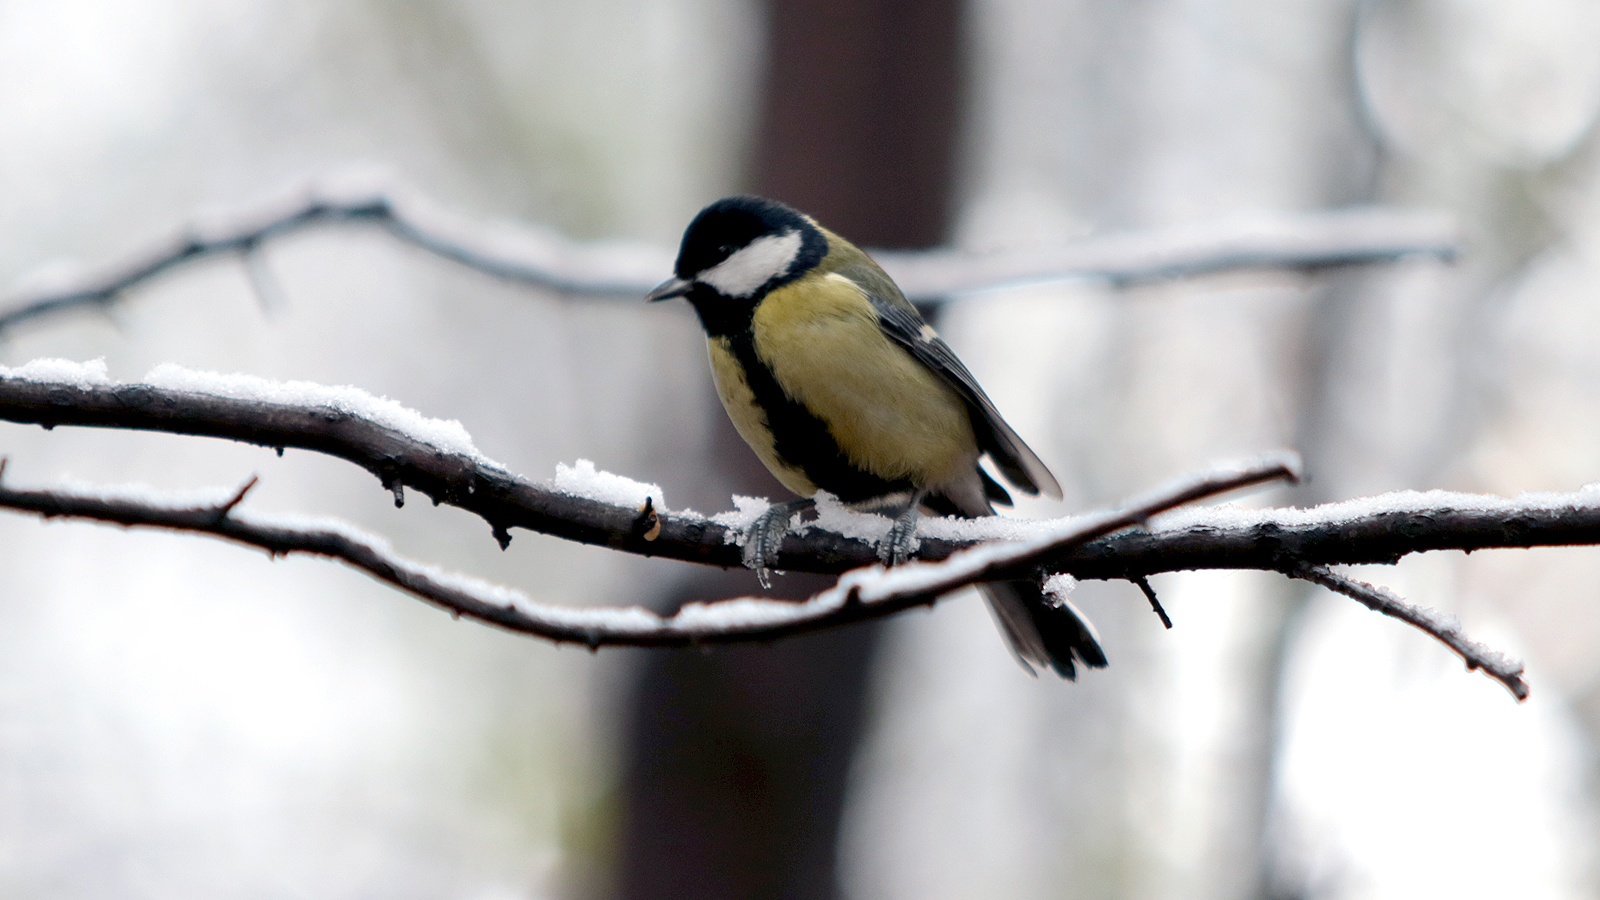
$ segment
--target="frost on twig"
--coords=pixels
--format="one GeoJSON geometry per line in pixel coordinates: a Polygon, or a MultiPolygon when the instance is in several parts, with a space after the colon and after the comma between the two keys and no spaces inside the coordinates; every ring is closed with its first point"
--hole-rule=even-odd
{"type": "Polygon", "coordinates": [[[1523,663],[1468,638],[1462,633],[1459,622],[1430,609],[1405,602],[1388,589],[1350,578],[1321,566],[1306,566],[1290,571],[1291,575],[1317,584],[1354,599],[1370,609],[1405,622],[1433,636],[1461,657],[1469,669],[1479,669],[1506,687],[1519,702],[1527,699],[1530,688],[1522,676],[1525,668],[1523,663]]]}
{"type": "MultiPolygon", "coordinates": [[[[264,307],[281,305],[282,291],[260,256],[262,245],[279,236],[316,227],[363,225],[381,228],[403,243],[491,276],[577,296],[640,297],[671,270],[671,248],[624,241],[578,242],[536,225],[478,221],[448,211],[402,184],[362,177],[331,177],[273,202],[207,215],[172,237],[122,262],[79,273],[33,276],[0,302],[0,330],[65,309],[111,304],[124,292],[182,265],[213,256],[238,256],[264,307]]],[[[1440,214],[1410,209],[1361,207],[1317,212],[1271,214],[1181,227],[1099,236],[1060,246],[988,253],[946,250],[876,253],[910,298],[932,302],[952,293],[1016,282],[1091,277],[1119,283],[1249,268],[1307,269],[1391,261],[1414,254],[1452,259],[1459,242],[1451,221],[1440,214]]]]}

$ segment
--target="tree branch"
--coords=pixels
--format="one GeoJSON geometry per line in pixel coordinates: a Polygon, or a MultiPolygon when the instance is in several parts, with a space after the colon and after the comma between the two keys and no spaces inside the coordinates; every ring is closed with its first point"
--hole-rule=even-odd
{"type": "Polygon", "coordinates": [[[238,508],[257,480],[254,476],[238,490],[199,503],[142,488],[101,488],[15,489],[0,482],[0,508],[34,512],[48,518],[67,517],[204,534],[263,549],[273,556],[302,553],[337,559],[451,612],[516,632],[591,646],[683,646],[692,644],[764,641],[888,616],[914,606],[929,605],[954,590],[981,582],[1026,576],[1043,557],[1140,522],[1174,507],[1267,480],[1293,476],[1282,464],[1268,464],[1251,469],[1215,473],[1181,481],[1121,510],[1093,513],[1024,542],[976,545],[937,563],[913,562],[888,570],[878,565],[846,573],[835,586],[799,604],[753,597],[686,606],[673,616],[663,617],[641,607],[571,608],[535,604],[524,594],[436,569],[401,557],[382,539],[335,520],[271,516],[238,508]]]}
{"type": "MultiPolygon", "coordinates": [[[[185,264],[220,255],[238,255],[257,288],[269,283],[255,254],[264,242],[292,232],[327,226],[374,225],[409,245],[489,275],[577,296],[639,297],[671,271],[672,253],[669,248],[617,241],[580,243],[538,226],[477,222],[445,211],[406,187],[346,184],[330,179],[286,199],[212,216],[122,262],[70,277],[40,278],[0,302],[0,331],[30,320],[72,308],[105,306],[125,292],[185,264]]],[[[1452,260],[1459,240],[1449,219],[1437,213],[1401,208],[1367,207],[1304,213],[1285,213],[1097,237],[1051,248],[982,254],[951,250],[916,252],[886,251],[875,254],[911,299],[933,303],[952,293],[1015,282],[1089,277],[1120,283],[1189,276],[1225,270],[1265,268],[1304,269],[1383,262],[1417,254],[1452,260]]]]}
{"type": "Polygon", "coordinates": [[[881,250],[873,253],[910,298],[931,300],[956,292],[988,288],[1010,283],[1081,278],[1103,279],[1116,284],[1189,277],[1234,270],[1269,269],[1305,270],[1389,262],[1411,256],[1428,256],[1451,262],[1459,250],[1459,237],[1450,218],[1442,213],[1397,207],[1366,206],[1294,213],[1264,213],[1200,223],[1094,236],[1057,247],[981,254],[957,251],[910,252],[881,250]]]}
{"type": "Polygon", "coordinates": [[[1520,703],[1529,696],[1529,686],[1523,678],[1524,664],[1486,646],[1469,639],[1461,632],[1459,622],[1441,615],[1434,610],[1407,603],[1389,590],[1336,573],[1322,566],[1303,566],[1287,574],[1315,583],[1356,600],[1368,608],[1412,625],[1439,640],[1461,657],[1469,670],[1480,669],[1506,687],[1520,703]]]}
{"type": "MultiPolygon", "coordinates": [[[[0,507],[205,533],[260,547],[274,554],[302,552],[334,557],[461,615],[558,641],[659,646],[707,642],[763,640],[889,615],[971,584],[1065,573],[1077,578],[1126,579],[1140,586],[1160,615],[1147,575],[1187,569],[1256,568],[1317,582],[1429,632],[1524,699],[1521,666],[1465,638],[1455,626],[1382,590],[1329,572],[1328,563],[1393,562],[1407,553],[1429,550],[1600,543],[1600,490],[1503,498],[1436,492],[1402,492],[1306,510],[1215,508],[1174,512],[1152,526],[1153,517],[1239,488],[1297,476],[1297,459],[1279,456],[1173,483],[1124,508],[1062,520],[925,520],[920,529],[919,562],[884,571],[871,544],[811,524],[785,537],[777,568],[845,575],[834,588],[798,605],[753,598],[689,607],[669,619],[641,610],[569,610],[533,605],[526,598],[396,557],[383,542],[340,523],[275,520],[237,509],[256,480],[213,503],[185,506],[121,492],[27,491],[0,487],[0,507]]],[[[643,492],[637,508],[591,496],[595,480],[568,490],[523,479],[480,454],[459,423],[435,421],[357,389],[209,374],[163,365],[137,385],[112,382],[101,364],[40,360],[15,369],[0,368],[0,419],[31,424],[113,427],[228,438],[277,448],[298,447],[344,458],[373,472],[401,504],[406,486],[484,517],[503,546],[513,526],[638,553],[729,566],[740,563],[737,523],[666,510],[648,487],[613,476],[605,477],[643,492]]]]}
{"type": "MultiPolygon", "coordinates": [[[[295,447],[339,457],[369,470],[391,491],[403,486],[482,517],[499,537],[515,527],[640,554],[729,567],[741,566],[738,528],[691,513],[669,511],[655,498],[643,528],[638,505],[621,505],[522,478],[481,455],[458,425],[428,419],[358,390],[157,368],[142,384],[115,383],[94,367],[42,360],[21,368],[0,370],[0,420],[31,424],[109,427],[226,438],[276,448],[295,447]]],[[[1254,569],[1291,572],[1301,565],[1392,563],[1406,554],[1431,550],[1600,544],[1600,491],[1532,495],[1512,499],[1441,492],[1405,492],[1303,510],[1218,508],[1172,513],[1149,529],[1126,531],[1045,553],[1038,566],[1082,579],[1124,579],[1189,569],[1254,569]]],[[[774,563],[777,570],[837,574],[878,561],[873,544],[813,526],[787,536],[774,563]]],[[[924,520],[918,554],[924,560],[943,559],[986,539],[1032,539],[1076,520],[1032,522],[998,518],[952,523],[924,520]]]]}
{"type": "MultiPolygon", "coordinates": [[[[879,564],[845,573],[835,585],[799,604],[753,597],[687,605],[669,617],[638,607],[571,608],[534,603],[523,593],[440,570],[399,556],[384,540],[336,520],[264,515],[238,506],[258,480],[254,476],[230,495],[219,491],[215,500],[185,502],[145,488],[100,488],[16,489],[0,482],[0,508],[37,513],[46,518],[64,517],[206,534],[264,550],[274,557],[298,553],[334,558],[447,611],[517,633],[590,646],[675,646],[766,641],[886,617],[916,606],[927,605],[960,588],[989,581],[1031,576],[1043,560],[1181,505],[1269,479],[1294,476],[1290,468],[1268,465],[1249,470],[1201,476],[1161,489],[1122,510],[1098,512],[1058,526],[1027,541],[971,546],[940,562],[912,562],[887,570],[879,564]]],[[[1287,574],[1318,583],[1428,632],[1463,657],[1469,669],[1480,668],[1507,687],[1519,702],[1529,695],[1523,665],[1463,636],[1457,623],[1426,609],[1408,604],[1387,591],[1316,566],[1302,566],[1287,574]]],[[[1143,576],[1134,578],[1169,629],[1170,623],[1143,576]]]]}

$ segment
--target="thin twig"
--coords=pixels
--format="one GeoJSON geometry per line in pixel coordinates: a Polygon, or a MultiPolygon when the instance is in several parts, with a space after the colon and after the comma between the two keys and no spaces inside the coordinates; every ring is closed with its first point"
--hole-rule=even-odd
{"type": "Polygon", "coordinates": [[[1141,591],[1146,597],[1152,609],[1156,613],[1164,627],[1169,630],[1173,628],[1173,624],[1168,614],[1165,610],[1147,577],[1139,575],[1130,579],[1141,591]]]}
{"type": "Polygon", "coordinates": [[[259,475],[252,475],[234,494],[234,495],[218,507],[216,514],[219,520],[227,517],[245,498],[259,482],[259,475]]]}
{"type": "Polygon", "coordinates": [[[259,242],[251,242],[242,247],[239,254],[247,279],[264,316],[270,318],[284,311],[288,306],[287,295],[262,250],[259,242]]]}
{"type": "Polygon", "coordinates": [[[1462,633],[1459,623],[1430,609],[1407,603],[1389,590],[1336,573],[1322,566],[1303,566],[1287,572],[1292,576],[1312,582],[1352,598],[1373,610],[1405,622],[1433,636],[1461,657],[1469,670],[1480,669],[1506,687],[1519,702],[1527,699],[1530,687],[1523,678],[1524,664],[1482,644],[1472,641],[1462,633]]]}
{"type": "MultiPolygon", "coordinates": [[[[576,296],[640,297],[671,270],[670,248],[619,242],[578,243],[544,227],[480,222],[449,213],[404,186],[339,185],[335,179],[280,201],[211,217],[121,263],[19,291],[0,301],[0,331],[36,318],[72,308],[108,305],[125,292],[180,266],[219,254],[241,254],[263,304],[273,304],[280,294],[257,254],[266,241],[289,233],[327,226],[376,225],[405,243],[491,276],[576,296]]],[[[1071,278],[1100,278],[1116,283],[1183,277],[1234,269],[1307,269],[1385,262],[1416,255],[1453,259],[1459,242],[1452,223],[1440,214],[1408,209],[1367,207],[1275,215],[1096,237],[1061,246],[997,253],[940,250],[919,252],[887,251],[876,254],[911,299],[932,304],[953,293],[1018,282],[1071,278]]]]}

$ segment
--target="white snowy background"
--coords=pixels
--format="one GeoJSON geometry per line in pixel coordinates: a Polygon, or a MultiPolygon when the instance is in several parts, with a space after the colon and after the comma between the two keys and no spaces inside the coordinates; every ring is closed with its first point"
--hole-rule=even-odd
{"type": "MultiPolygon", "coordinates": [[[[1034,245],[1117,229],[1201,222],[1233,214],[1389,202],[1448,210],[1464,231],[1464,256],[1333,275],[1237,274],[1131,288],[1077,282],[982,292],[949,307],[944,333],[1067,488],[1067,504],[1023,507],[1048,516],[1108,503],[1181,472],[1287,445],[1304,451],[1315,481],[1269,501],[1309,503],[1395,489],[1568,490],[1600,479],[1600,138],[1600,6],[1589,0],[1151,0],[973,0],[974,79],[956,242],[974,248],[1034,245]]],[[[859,898],[1125,898],[1594,897],[1593,737],[1600,731],[1600,550],[1435,554],[1361,574],[1461,617],[1472,635],[1528,658],[1535,694],[1523,706],[1430,640],[1346,602],[1264,574],[1171,574],[1154,580],[1178,627],[1164,632],[1133,587],[1084,583],[1073,596],[1099,624],[1113,665],[1072,685],[1023,677],[970,597],[894,624],[874,683],[874,722],[853,774],[843,847],[846,894],[859,898]]],[[[212,541],[0,515],[0,892],[17,896],[512,898],[581,895],[603,881],[615,822],[614,721],[627,655],[555,648],[450,618],[327,562],[279,560],[212,541]]],[[[329,172],[393,172],[459,212],[548,224],[570,235],[670,242],[700,204],[738,187],[760,62],[760,10],[739,0],[312,2],[308,0],[8,0],[0,3],[0,286],[65,260],[99,261],[137,250],[202,210],[246,204],[329,172]]],[[[357,387],[464,425],[484,454],[539,479],[580,458],[665,488],[692,480],[710,416],[699,332],[687,310],[630,302],[570,302],[466,272],[367,231],[298,234],[263,250],[284,302],[264,309],[237,260],[210,260],[130,292],[115,308],[20,328],[0,341],[0,364],[103,357],[112,378],[135,379],[158,363],[357,387]]],[[[8,478],[225,488],[262,475],[249,503],[267,512],[335,514],[388,537],[406,554],[517,586],[542,602],[640,603],[676,577],[677,568],[520,533],[504,554],[474,516],[414,501],[398,512],[374,479],[337,460],[168,436],[3,426],[8,478]]]]}

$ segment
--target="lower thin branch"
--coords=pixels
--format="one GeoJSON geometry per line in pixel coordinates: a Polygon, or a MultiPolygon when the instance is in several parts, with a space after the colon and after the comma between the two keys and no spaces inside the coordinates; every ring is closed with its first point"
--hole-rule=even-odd
{"type": "Polygon", "coordinates": [[[1292,471],[1280,461],[1242,470],[1208,474],[1179,482],[1124,509],[1088,515],[1051,533],[1024,542],[979,545],[936,563],[911,563],[888,570],[876,565],[846,573],[834,587],[798,604],[761,598],[746,598],[686,606],[673,616],[663,617],[641,607],[567,608],[536,604],[519,592],[453,574],[398,556],[382,539],[335,520],[272,517],[237,508],[256,480],[206,503],[177,503],[146,489],[19,489],[0,484],[0,508],[36,512],[48,518],[67,517],[206,534],[262,549],[275,556],[298,553],[334,558],[453,613],[524,634],[589,645],[666,646],[761,641],[888,616],[973,584],[1024,576],[1046,556],[1139,523],[1176,506],[1275,478],[1289,477],[1292,471]]]}
{"type": "MultiPolygon", "coordinates": [[[[1053,556],[1130,527],[1175,507],[1269,479],[1293,477],[1293,469],[1280,464],[1190,478],[1157,491],[1124,509],[1094,513],[1022,542],[978,544],[938,562],[912,562],[890,569],[877,565],[848,572],[831,588],[799,604],[752,597],[687,605],[668,618],[641,607],[570,608],[537,604],[519,592],[440,570],[399,556],[382,539],[335,520],[274,517],[238,508],[258,479],[203,503],[181,503],[146,489],[16,489],[0,483],[0,508],[34,512],[47,518],[65,517],[206,534],[262,549],[274,556],[301,553],[336,559],[452,613],[523,634],[591,646],[683,646],[712,643],[758,642],[885,617],[915,606],[929,605],[963,586],[1032,576],[1053,556]]],[[[1335,573],[1322,566],[1300,565],[1284,571],[1354,598],[1370,608],[1418,627],[1459,653],[1469,668],[1483,669],[1521,701],[1529,694],[1522,664],[1465,637],[1457,624],[1427,609],[1408,604],[1386,590],[1335,573]]],[[[1144,577],[1133,576],[1167,626],[1172,627],[1144,577]]],[[[653,530],[654,510],[648,505],[639,511],[639,527],[653,530]]]]}
{"type": "Polygon", "coordinates": [[[1354,599],[1373,610],[1408,623],[1438,639],[1461,657],[1469,669],[1480,669],[1506,687],[1519,702],[1529,696],[1529,686],[1523,678],[1524,664],[1469,638],[1462,633],[1459,623],[1427,608],[1409,604],[1387,589],[1341,575],[1321,566],[1306,566],[1288,573],[1295,577],[1310,581],[1354,599]]]}

